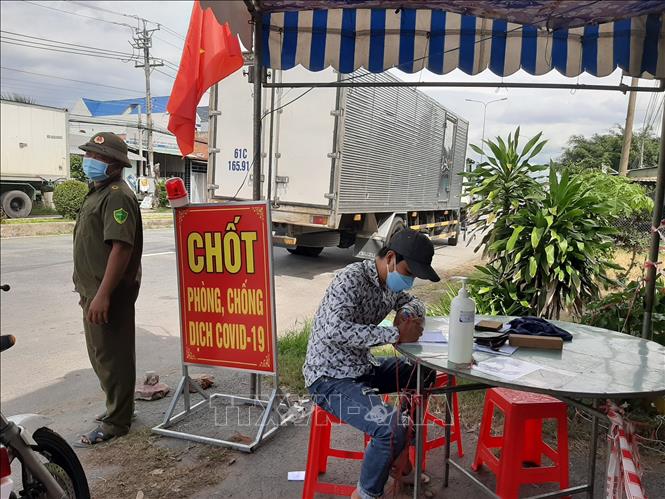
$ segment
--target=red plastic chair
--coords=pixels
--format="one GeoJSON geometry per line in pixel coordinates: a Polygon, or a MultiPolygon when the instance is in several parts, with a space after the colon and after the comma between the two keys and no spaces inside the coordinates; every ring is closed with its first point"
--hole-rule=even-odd
{"type": "Polygon", "coordinates": [[[487,390],[477,449],[472,469],[476,472],[484,464],[496,475],[496,494],[503,499],[518,498],[520,486],[527,484],[548,483],[558,483],[561,490],[569,487],[568,469],[569,465],[567,421],[567,404],[549,396],[500,388],[487,390]],[[542,422],[547,419],[555,419],[557,423],[557,449],[555,450],[542,440],[542,422]],[[499,436],[492,435],[492,425],[495,407],[504,414],[503,434],[499,436]],[[542,462],[543,454],[552,461],[552,466],[544,466],[542,462]],[[499,458],[495,455],[492,449],[499,449],[499,458]]]}
{"type": "Polygon", "coordinates": [[[333,415],[316,405],[312,414],[307,463],[302,498],[311,499],[317,493],[349,497],[355,489],[355,485],[334,484],[320,481],[318,476],[326,472],[329,458],[363,460],[364,452],[338,449],[331,447],[332,424],[345,424],[333,415]]]}

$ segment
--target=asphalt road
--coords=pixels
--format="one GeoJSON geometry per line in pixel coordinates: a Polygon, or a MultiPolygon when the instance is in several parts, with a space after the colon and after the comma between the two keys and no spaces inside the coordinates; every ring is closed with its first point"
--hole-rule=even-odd
{"type": "MultiPolygon", "coordinates": [[[[3,353],[0,365],[0,393],[4,412],[39,412],[49,414],[57,420],[72,413],[87,412],[87,405],[99,407],[100,397],[99,388],[90,367],[85,347],[78,296],[73,292],[72,276],[71,235],[0,240],[0,280],[12,286],[11,292],[0,295],[0,325],[2,334],[15,334],[18,342],[11,350],[3,353]]],[[[146,231],[143,261],[143,281],[137,305],[137,371],[140,375],[147,370],[155,370],[165,377],[178,376],[180,356],[175,257],[172,229],[146,231]]],[[[283,333],[314,314],[321,298],[335,271],[355,261],[349,250],[329,249],[315,259],[290,255],[284,249],[275,248],[275,277],[278,330],[283,333]]],[[[457,247],[439,246],[434,266],[445,269],[475,258],[470,249],[461,245],[457,247]]]]}

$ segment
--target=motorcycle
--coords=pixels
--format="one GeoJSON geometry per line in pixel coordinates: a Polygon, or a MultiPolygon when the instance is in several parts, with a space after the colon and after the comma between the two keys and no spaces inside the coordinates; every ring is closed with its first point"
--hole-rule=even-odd
{"type": "MultiPolygon", "coordinates": [[[[50,421],[47,417],[34,414],[24,414],[7,418],[0,410],[0,499],[28,498],[33,499],[90,499],[90,493],[85,473],[79,460],[73,449],[60,435],[48,428],[50,421]],[[15,484],[12,479],[11,466],[15,459],[20,463],[21,483],[18,497],[14,491],[15,484]]],[[[15,345],[15,336],[3,334],[0,338],[0,353],[15,345]]],[[[2,291],[9,291],[9,285],[2,285],[2,291]]]]}

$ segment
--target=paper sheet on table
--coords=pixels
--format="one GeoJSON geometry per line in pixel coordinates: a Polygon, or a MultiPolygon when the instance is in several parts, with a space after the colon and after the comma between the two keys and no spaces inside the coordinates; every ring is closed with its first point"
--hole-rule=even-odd
{"type": "Polygon", "coordinates": [[[509,380],[514,380],[522,377],[541,369],[541,366],[528,362],[508,357],[498,356],[480,362],[476,365],[472,366],[472,371],[479,371],[493,376],[499,378],[509,380]]]}
{"type": "Polygon", "coordinates": [[[493,350],[489,347],[476,344],[474,344],[474,350],[491,354],[496,355],[510,356],[519,348],[515,346],[505,345],[501,346],[498,350],[493,350]]]}
{"type": "MultiPolygon", "coordinates": [[[[446,330],[445,332],[439,331],[425,331],[417,343],[424,343],[428,344],[433,343],[444,344],[448,344],[448,335],[446,330]]],[[[504,345],[497,350],[492,350],[491,348],[479,345],[474,343],[473,348],[474,350],[496,355],[510,356],[516,351],[518,347],[508,345],[504,345]]]]}
{"type": "Polygon", "coordinates": [[[419,343],[444,343],[444,344],[448,342],[448,336],[447,331],[424,331],[418,342],[419,343]]]}

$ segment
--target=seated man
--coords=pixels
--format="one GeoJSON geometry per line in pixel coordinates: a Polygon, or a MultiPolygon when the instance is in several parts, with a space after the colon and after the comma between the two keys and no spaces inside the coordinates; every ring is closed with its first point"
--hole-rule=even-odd
{"type": "MultiPolygon", "coordinates": [[[[380,394],[416,387],[416,367],[401,358],[394,357],[379,361],[369,352],[372,346],[417,341],[423,332],[425,307],[419,300],[404,292],[412,287],[415,277],[436,282],[441,280],[431,266],[434,249],[430,240],[423,234],[410,230],[404,230],[394,235],[387,246],[380,251],[375,260],[369,260],[349,265],[338,274],[328,288],[316,314],[303,371],[306,384],[315,402],[325,410],[372,437],[366,449],[359,481],[353,497],[360,498],[380,497],[393,465],[404,475],[411,470],[408,461],[407,430],[400,411],[391,406],[384,406],[380,394]],[[377,325],[393,310],[398,311],[394,327],[383,327],[377,325]]],[[[427,368],[421,367],[424,386],[430,386],[436,374],[427,368]]]]}

